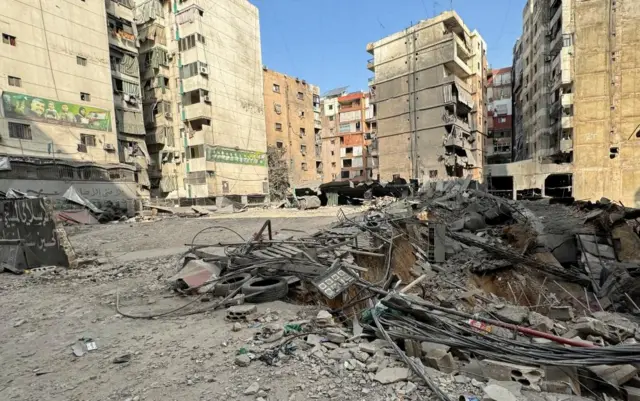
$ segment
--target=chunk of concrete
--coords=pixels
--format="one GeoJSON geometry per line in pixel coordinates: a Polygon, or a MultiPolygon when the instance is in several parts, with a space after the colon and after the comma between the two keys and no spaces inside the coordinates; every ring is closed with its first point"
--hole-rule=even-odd
{"type": "Polygon", "coordinates": [[[493,313],[501,320],[509,323],[518,324],[522,324],[528,316],[529,311],[526,307],[511,305],[507,305],[502,308],[493,310],[493,313]]]}
{"type": "Polygon", "coordinates": [[[477,231],[486,227],[486,225],[484,217],[478,213],[472,213],[467,214],[464,218],[464,228],[468,230],[473,232],[477,231]]]}
{"type": "Polygon", "coordinates": [[[394,368],[385,368],[381,370],[375,375],[374,380],[382,384],[388,384],[395,383],[401,381],[407,381],[410,375],[410,372],[408,368],[396,367],[394,368]]]}
{"type": "Polygon", "coordinates": [[[596,319],[588,317],[580,317],[575,325],[571,326],[571,329],[576,330],[579,334],[586,335],[591,335],[605,337],[609,337],[609,331],[607,326],[602,322],[596,319]]]}
{"type": "Polygon", "coordinates": [[[548,317],[554,320],[566,321],[570,321],[574,318],[573,309],[569,306],[554,306],[549,309],[548,317]]]}
{"type": "Polygon", "coordinates": [[[614,366],[606,365],[600,365],[587,367],[587,369],[603,380],[609,383],[615,387],[618,387],[626,383],[636,376],[639,369],[630,364],[625,365],[618,365],[614,366]]]}
{"type": "Polygon", "coordinates": [[[576,367],[565,367],[543,366],[545,377],[540,386],[542,390],[547,392],[571,395],[573,394],[577,395],[581,395],[580,384],[576,367]]]}
{"type": "Polygon", "coordinates": [[[554,324],[553,320],[539,313],[531,311],[528,315],[528,319],[530,327],[541,332],[550,333],[553,328],[554,328],[554,324]]]}
{"type": "Polygon", "coordinates": [[[494,383],[495,384],[490,384],[483,389],[484,395],[481,401],[517,401],[521,399],[517,396],[520,396],[520,391],[516,394],[512,393],[510,389],[502,386],[502,385],[494,383]]]}
{"type": "Polygon", "coordinates": [[[455,361],[450,353],[440,349],[439,350],[435,350],[429,353],[429,355],[425,356],[425,361],[427,365],[432,368],[436,369],[445,373],[451,373],[456,370],[456,365],[455,361]]]}
{"type": "Polygon", "coordinates": [[[623,388],[627,393],[627,401],[640,401],[640,388],[625,386],[623,388]]]}
{"type": "Polygon", "coordinates": [[[479,362],[479,364],[482,368],[482,375],[488,379],[492,379],[500,381],[514,381],[522,384],[524,387],[531,388],[538,390],[540,383],[544,378],[545,376],[544,370],[534,367],[513,364],[491,360],[484,360],[479,362]]]}

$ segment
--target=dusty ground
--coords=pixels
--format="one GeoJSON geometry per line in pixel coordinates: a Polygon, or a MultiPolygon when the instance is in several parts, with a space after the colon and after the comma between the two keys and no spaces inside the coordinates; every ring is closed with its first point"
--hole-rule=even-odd
{"type": "MultiPolygon", "coordinates": [[[[236,351],[243,347],[259,352],[250,341],[261,325],[244,325],[242,330],[233,332],[231,323],[224,320],[225,310],[189,316],[141,320],[125,318],[115,312],[115,293],[119,290],[121,307],[128,312],[144,314],[165,311],[184,304],[191,299],[177,297],[167,290],[165,279],[174,273],[178,251],[200,230],[213,224],[227,226],[246,238],[259,229],[265,218],[247,216],[241,219],[171,219],[150,223],[117,224],[69,229],[70,239],[78,254],[97,253],[102,264],[67,272],[55,277],[0,274],[0,295],[4,325],[0,325],[0,362],[0,400],[256,400],[259,395],[265,400],[296,400],[319,399],[348,400],[374,400],[395,399],[393,387],[377,385],[362,372],[333,370],[301,353],[297,360],[283,361],[281,366],[269,366],[254,360],[249,368],[234,366],[236,351]],[[99,348],[76,358],[70,348],[80,338],[92,338],[99,348]],[[261,394],[242,395],[246,388],[256,381],[260,384],[261,394]],[[131,353],[131,361],[124,364],[113,363],[114,358],[131,353]]],[[[303,217],[291,212],[292,218],[272,218],[275,232],[287,229],[311,231],[335,220],[335,213],[303,217]]],[[[280,302],[259,305],[259,311],[278,311],[278,324],[316,315],[317,309],[280,302]]],[[[235,235],[216,229],[198,240],[215,242],[233,240],[235,235]]]]}

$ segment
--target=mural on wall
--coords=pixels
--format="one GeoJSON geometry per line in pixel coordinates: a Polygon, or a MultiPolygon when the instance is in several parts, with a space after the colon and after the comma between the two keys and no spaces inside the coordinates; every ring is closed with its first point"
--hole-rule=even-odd
{"type": "Polygon", "coordinates": [[[5,117],[19,119],[23,119],[48,123],[58,124],[103,131],[111,131],[111,116],[109,111],[93,107],[74,104],[36,97],[18,93],[4,92],[2,96],[2,100],[5,117]]]}
{"type": "Polygon", "coordinates": [[[266,153],[254,151],[239,150],[231,148],[221,147],[216,147],[206,146],[206,160],[224,163],[241,164],[259,166],[266,166],[267,162],[267,158],[266,153]]]}

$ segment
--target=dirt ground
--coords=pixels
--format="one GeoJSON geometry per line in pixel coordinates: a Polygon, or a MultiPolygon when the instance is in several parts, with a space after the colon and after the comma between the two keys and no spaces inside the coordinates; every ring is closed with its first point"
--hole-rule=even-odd
{"type": "MultiPolygon", "coordinates": [[[[178,251],[199,231],[213,224],[226,226],[246,238],[261,227],[265,217],[258,214],[237,219],[193,219],[175,218],[149,223],[124,223],[85,227],[72,227],[68,230],[70,239],[78,255],[97,254],[98,262],[94,265],[53,276],[0,274],[0,295],[4,325],[0,325],[0,362],[0,400],[228,400],[296,400],[319,399],[348,400],[387,400],[386,388],[366,378],[364,372],[333,371],[302,354],[298,360],[282,362],[282,366],[269,366],[254,360],[248,368],[234,365],[235,353],[243,347],[253,350],[251,339],[261,325],[244,325],[241,331],[232,332],[232,324],[224,319],[224,310],[182,317],[170,317],[147,320],[125,318],[115,312],[116,290],[120,295],[120,306],[129,313],[143,314],[161,312],[183,305],[193,298],[176,297],[167,288],[165,279],[174,274],[178,251]],[[70,347],[81,338],[91,338],[98,348],[77,358],[70,347]],[[261,390],[258,394],[244,395],[245,388],[258,381],[261,390]],[[130,363],[114,364],[114,359],[130,353],[130,363]]],[[[305,217],[292,212],[290,218],[277,217],[272,219],[274,231],[283,232],[288,229],[310,232],[335,220],[335,213],[305,217]]],[[[281,324],[314,316],[319,309],[282,302],[258,305],[260,312],[277,311],[275,322],[281,324]]],[[[235,235],[223,230],[212,230],[197,240],[213,242],[235,240],[235,235]]]]}

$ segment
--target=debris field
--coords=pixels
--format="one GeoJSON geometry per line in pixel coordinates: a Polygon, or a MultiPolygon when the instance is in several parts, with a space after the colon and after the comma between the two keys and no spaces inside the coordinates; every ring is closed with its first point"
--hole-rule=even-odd
{"type": "Polygon", "coordinates": [[[387,197],[367,199],[362,207],[340,209],[335,217],[301,217],[205,219],[168,218],[154,222],[137,221],[69,230],[69,238],[77,253],[77,268],[54,268],[0,275],[0,294],[5,301],[5,324],[0,333],[6,339],[0,347],[3,368],[0,379],[1,399],[104,400],[398,400],[530,400],[535,401],[640,400],[640,330],[638,326],[640,311],[640,212],[604,199],[595,203],[550,204],[548,200],[511,201],[488,194],[468,179],[433,183],[402,199],[387,197]],[[103,249],[128,251],[140,256],[115,255],[103,249]],[[144,257],[143,247],[150,248],[157,237],[157,248],[144,257]]]}

